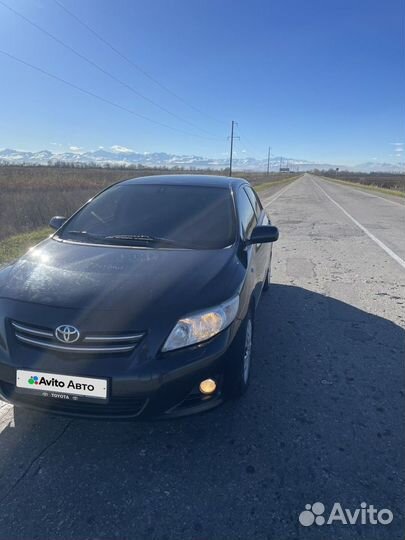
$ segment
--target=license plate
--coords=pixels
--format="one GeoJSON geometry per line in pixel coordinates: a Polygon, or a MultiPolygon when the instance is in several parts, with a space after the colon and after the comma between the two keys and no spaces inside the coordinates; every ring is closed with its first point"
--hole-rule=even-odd
{"type": "Polygon", "coordinates": [[[59,394],[84,397],[88,398],[107,399],[108,380],[104,379],[100,379],[72,376],[33,371],[17,370],[16,377],[16,387],[25,391],[30,390],[48,397],[52,397],[52,394],[59,394]]]}

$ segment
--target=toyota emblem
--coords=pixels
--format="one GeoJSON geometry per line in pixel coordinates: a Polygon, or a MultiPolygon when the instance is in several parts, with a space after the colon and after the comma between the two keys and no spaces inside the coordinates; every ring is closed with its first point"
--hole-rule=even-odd
{"type": "Polygon", "coordinates": [[[72,343],[76,342],[79,338],[80,334],[79,330],[75,327],[70,325],[61,325],[56,328],[55,332],[55,336],[60,342],[65,343],[72,343]]]}

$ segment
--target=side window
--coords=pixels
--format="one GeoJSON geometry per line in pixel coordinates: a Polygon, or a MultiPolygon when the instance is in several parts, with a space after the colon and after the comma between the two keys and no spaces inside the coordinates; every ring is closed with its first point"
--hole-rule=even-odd
{"type": "Polygon", "coordinates": [[[238,209],[239,217],[242,227],[242,231],[244,238],[248,238],[253,230],[257,223],[257,219],[252,205],[248,196],[244,189],[240,189],[237,193],[237,205],[238,209]]]}
{"type": "Polygon", "coordinates": [[[256,216],[258,219],[260,215],[263,208],[259,199],[255,192],[249,187],[245,187],[247,188],[244,188],[249,198],[251,203],[255,210],[256,216]]]}

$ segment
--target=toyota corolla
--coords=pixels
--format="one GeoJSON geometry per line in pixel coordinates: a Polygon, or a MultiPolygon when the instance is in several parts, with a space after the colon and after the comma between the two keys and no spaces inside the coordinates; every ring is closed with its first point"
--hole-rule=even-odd
{"type": "Polygon", "coordinates": [[[87,203],[70,218],[56,217],[50,221],[56,232],[21,258],[0,271],[0,396],[11,403],[50,412],[87,417],[128,418],[141,416],[168,417],[209,410],[227,398],[239,398],[248,387],[251,365],[254,316],[262,291],[269,286],[272,243],[278,239],[278,230],[270,222],[255,192],[246,180],[214,176],[170,175],[147,177],[124,181],[107,188],[87,203]]]}

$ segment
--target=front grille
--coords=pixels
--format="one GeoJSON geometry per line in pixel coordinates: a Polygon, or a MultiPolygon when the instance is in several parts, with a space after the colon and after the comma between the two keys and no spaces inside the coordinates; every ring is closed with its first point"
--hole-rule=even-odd
{"type": "Polygon", "coordinates": [[[77,401],[59,400],[55,398],[48,398],[40,396],[33,396],[22,393],[16,392],[14,385],[8,383],[2,382],[0,386],[5,397],[14,403],[40,409],[45,411],[79,416],[110,417],[134,417],[140,415],[146,406],[148,401],[146,398],[135,398],[130,396],[112,397],[107,403],[92,403],[88,401],[77,401]]]}
{"type": "Polygon", "coordinates": [[[122,334],[114,333],[109,333],[87,334],[81,335],[79,340],[71,344],[67,343],[62,343],[57,340],[54,333],[51,329],[33,326],[29,324],[16,321],[11,321],[15,337],[21,342],[28,346],[37,347],[60,352],[79,353],[84,354],[125,353],[134,350],[137,345],[144,336],[144,332],[134,332],[122,334]]]}

